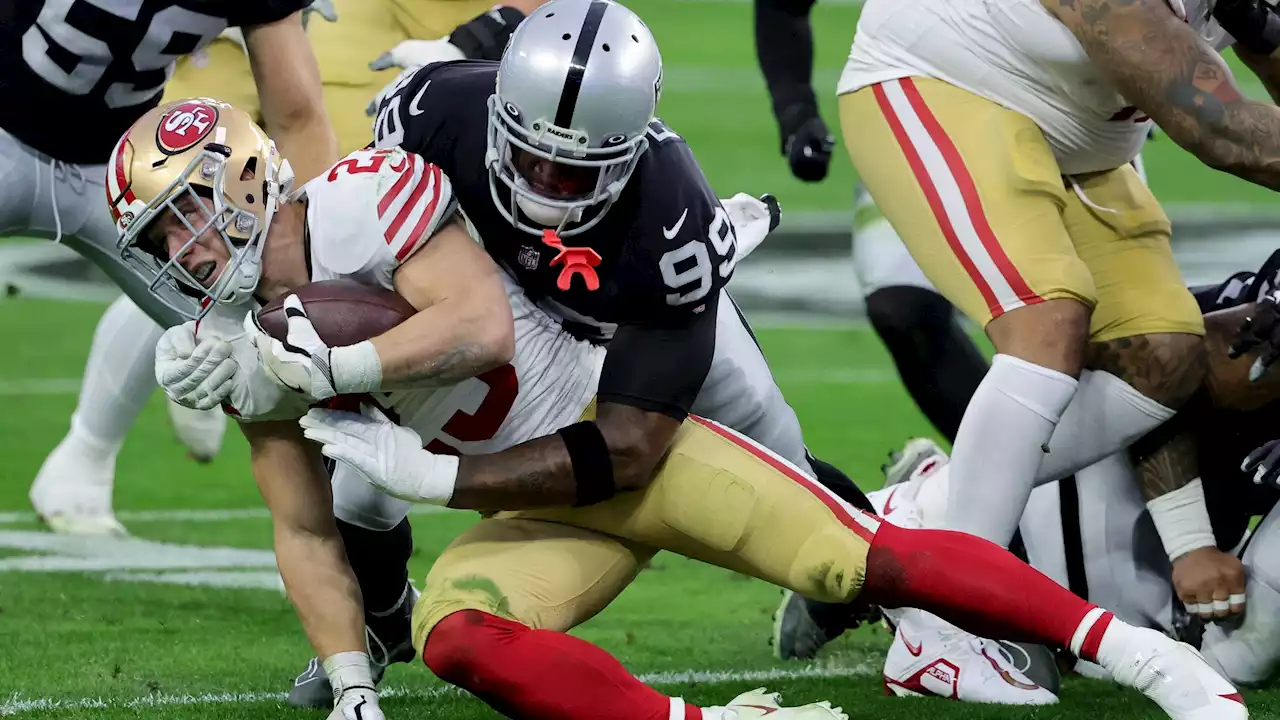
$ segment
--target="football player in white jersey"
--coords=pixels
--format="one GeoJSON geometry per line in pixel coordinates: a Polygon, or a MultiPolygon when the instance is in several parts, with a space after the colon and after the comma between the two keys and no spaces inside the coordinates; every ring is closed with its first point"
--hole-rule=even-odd
{"type": "MultiPolygon", "coordinates": [[[[1242,98],[1218,52],[1237,38],[1236,52],[1249,59],[1265,83],[1277,81],[1266,58],[1276,47],[1264,33],[1270,10],[1215,17],[1209,4],[1137,0],[900,2],[869,0],[838,89],[846,146],[864,182],[934,286],[986,329],[998,353],[959,426],[951,468],[959,491],[951,494],[947,526],[1008,544],[1036,478],[1063,477],[1123,448],[1172,416],[1201,384],[1206,366],[1200,312],[1182,280],[1169,248],[1170,223],[1130,165],[1154,119],[1168,136],[1210,165],[1270,187],[1280,187],[1274,156],[1280,152],[1280,109],[1242,98]]],[[[1238,559],[1201,544],[1204,497],[1185,443],[1173,439],[1148,461],[1179,468],[1175,475],[1140,472],[1147,498],[1165,497],[1155,518],[1167,550],[1182,564],[1217,567],[1226,578],[1239,568],[1238,559]]],[[[1233,593],[1225,583],[1214,590],[1214,600],[1226,601],[1233,593]]]]}
{"type": "Polygon", "coordinates": [[[436,563],[414,615],[414,649],[436,673],[494,705],[537,717],[716,720],[766,716],[796,720],[832,720],[846,716],[823,702],[783,709],[775,696],[751,691],[719,707],[697,707],[645,686],[602,650],[563,632],[602,610],[659,548],[743,571],[821,599],[921,606],[973,626],[1072,648],[1114,670],[1121,683],[1140,688],[1177,720],[1247,718],[1242,700],[1189,650],[1156,633],[1133,628],[1068,593],[991,544],[957,533],[896,530],[853,508],[785,461],[723,426],[693,416],[683,424],[666,459],[640,487],[614,486],[588,436],[591,400],[602,354],[549,320],[500,274],[455,215],[451,184],[438,168],[399,148],[358,151],[289,197],[289,171],[265,135],[241,111],[209,101],[189,101],[152,110],[120,141],[112,157],[123,176],[112,206],[132,265],[166,304],[194,319],[167,332],[157,350],[157,372],[166,391],[198,406],[231,401],[250,437],[255,477],[272,514],[282,575],[335,689],[334,720],[380,718],[361,620],[361,598],[333,519],[334,511],[384,514],[401,502],[336,476],[331,488],[318,451],[291,420],[313,401],[366,393],[412,427],[397,426],[369,403],[361,414],[313,410],[300,423],[326,456],[401,499],[497,512],[464,533],[436,563]],[[368,341],[332,349],[323,345],[292,289],[335,275],[394,290],[419,310],[404,323],[368,341]],[[448,426],[460,395],[480,390],[482,403],[496,394],[491,384],[471,377],[509,364],[516,396],[492,438],[475,438],[460,457],[427,443],[463,441],[448,426]],[[290,327],[283,342],[239,321],[248,301],[282,299],[290,327]],[[164,132],[168,119],[199,106],[218,120],[195,138],[164,132]],[[526,463],[566,465],[550,483],[509,476],[503,457],[526,463]],[[460,582],[457,573],[486,575],[493,584],[460,582]],[[524,450],[551,442],[560,445],[540,454],[524,450]],[[550,438],[518,439],[561,426],[550,438]],[[482,452],[515,441],[508,451],[482,452]]]}
{"type": "MultiPolygon", "coordinates": [[[[124,533],[111,508],[115,461],[126,434],[155,388],[151,352],[163,329],[180,319],[156,300],[119,259],[113,222],[100,206],[110,150],[123,130],[157,102],[179,56],[205,46],[229,26],[243,27],[266,120],[305,178],[336,159],[336,145],[322,106],[314,58],[303,32],[301,17],[310,0],[273,0],[257,3],[209,2],[193,7],[170,0],[107,1],[49,0],[0,4],[0,83],[6,101],[0,106],[0,234],[44,237],[65,242],[104,271],[126,294],[110,306],[95,330],[76,411],[66,436],[46,459],[29,491],[32,505],[54,531],[91,534],[124,533]]],[[[205,460],[216,453],[227,421],[216,413],[198,413],[170,403],[175,429],[194,455],[205,460]]]]}

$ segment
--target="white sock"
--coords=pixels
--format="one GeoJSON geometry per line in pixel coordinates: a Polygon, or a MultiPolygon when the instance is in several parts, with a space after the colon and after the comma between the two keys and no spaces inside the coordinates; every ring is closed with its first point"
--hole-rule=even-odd
{"type": "Polygon", "coordinates": [[[945,522],[947,528],[979,536],[1006,547],[1016,530],[1044,455],[1044,447],[1076,389],[1077,381],[1068,375],[1007,355],[996,354],[989,370],[970,401],[960,425],[949,465],[951,485],[945,522]]]}
{"type": "Polygon", "coordinates": [[[1172,417],[1176,412],[1147,397],[1119,378],[1107,372],[1086,370],[1082,374],[1075,395],[1063,413],[1049,442],[1049,451],[1044,457],[1036,479],[1037,485],[1067,477],[1127,447],[1147,433],[1172,417]]]}
{"type": "Polygon", "coordinates": [[[121,446],[127,433],[156,387],[154,368],[155,347],[163,330],[130,300],[122,296],[109,306],[97,325],[85,370],[77,408],[73,417],[68,441],[74,438],[81,444],[114,454],[121,446]]]}

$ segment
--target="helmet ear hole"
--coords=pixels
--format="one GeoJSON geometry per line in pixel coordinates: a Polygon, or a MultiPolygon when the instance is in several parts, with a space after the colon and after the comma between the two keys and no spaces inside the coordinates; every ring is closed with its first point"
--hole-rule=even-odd
{"type": "Polygon", "coordinates": [[[252,180],[256,177],[257,167],[257,156],[250,156],[246,161],[240,175],[240,181],[247,181],[252,180]]]}

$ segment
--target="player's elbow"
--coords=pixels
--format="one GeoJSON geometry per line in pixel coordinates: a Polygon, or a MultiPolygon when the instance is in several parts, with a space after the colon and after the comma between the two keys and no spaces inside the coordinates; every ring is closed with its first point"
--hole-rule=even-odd
{"type": "Polygon", "coordinates": [[[605,440],[612,466],[615,486],[620,491],[642,490],[652,482],[657,468],[667,452],[679,422],[667,416],[638,409],[633,407],[602,403],[597,416],[596,424],[605,440]]]}
{"type": "Polygon", "coordinates": [[[515,353],[515,340],[514,323],[508,303],[504,297],[501,303],[490,303],[478,310],[478,316],[472,325],[473,333],[472,342],[478,353],[479,363],[488,370],[508,364],[513,361],[515,353]]]}

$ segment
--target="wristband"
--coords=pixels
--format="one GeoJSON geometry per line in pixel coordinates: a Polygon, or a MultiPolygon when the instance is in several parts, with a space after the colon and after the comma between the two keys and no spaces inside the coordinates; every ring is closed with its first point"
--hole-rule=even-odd
{"type": "Polygon", "coordinates": [[[380,358],[372,342],[367,340],[356,344],[331,349],[329,361],[335,392],[339,395],[369,393],[377,391],[381,388],[382,378],[382,368],[380,358]]]}
{"type": "Polygon", "coordinates": [[[590,505],[604,501],[614,496],[616,489],[611,458],[607,444],[595,422],[584,421],[562,428],[558,433],[564,442],[571,460],[577,491],[575,507],[590,505]]]}
{"type": "Polygon", "coordinates": [[[1206,547],[1217,547],[1210,519],[1206,507],[1201,479],[1198,478],[1185,486],[1149,501],[1147,505],[1169,559],[1173,561],[1192,551],[1206,547]]]}

